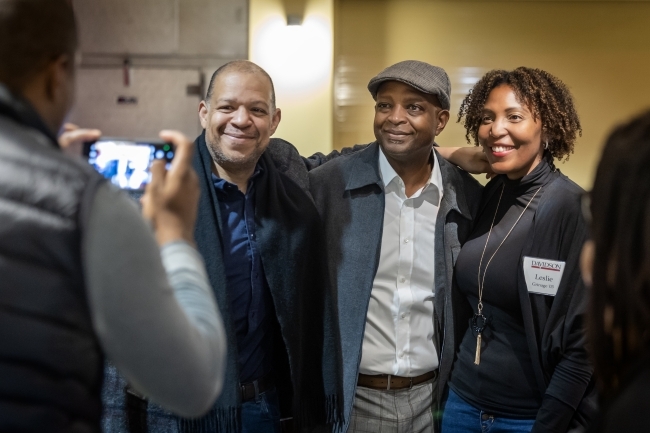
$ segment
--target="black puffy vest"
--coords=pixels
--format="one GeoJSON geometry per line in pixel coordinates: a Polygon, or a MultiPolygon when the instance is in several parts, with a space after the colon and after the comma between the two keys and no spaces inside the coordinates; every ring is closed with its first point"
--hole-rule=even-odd
{"type": "Polygon", "coordinates": [[[64,156],[43,130],[40,120],[35,127],[18,114],[6,115],[8,109],[0,93],[0,432],[98,432],[101,412],[100,396],[103,356],[93,329],[85,291],[81,249],[86,203],[90,203],[102,178],[88,166],[64,156]]]}

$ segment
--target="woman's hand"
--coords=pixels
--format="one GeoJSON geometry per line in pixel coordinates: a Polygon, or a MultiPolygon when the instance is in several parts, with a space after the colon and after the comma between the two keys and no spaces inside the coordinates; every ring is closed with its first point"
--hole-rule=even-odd
{"type": "Polygon", "coordinates": [[[472,174],[481,174],[485,173],[488,180],[496,175],[491,169],[486,156],[481,147],[475,146],[466,146],[464,147],[437,147],[436,149],[441,156],[453,164],[472,174]]]}

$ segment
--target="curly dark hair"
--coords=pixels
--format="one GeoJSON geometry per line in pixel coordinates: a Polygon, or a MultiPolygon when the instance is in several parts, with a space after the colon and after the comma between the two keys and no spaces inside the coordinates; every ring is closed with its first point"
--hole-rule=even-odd
{"type": "Polygon", "coordinates": [[[543,136],[548,142],[548,153],[559,160],[570,155],[573,151],[577,134],[582,135],[581,124],[570,93],[567,87],[562,81],[545,71],[539,69],[520,67],[512,71],[500,70],[492,70],[485,74],[470,91],[461,104],[458,116],[458,123],[464,117],[465,136],[469,144],[473,140],[478,147],[478,131],[482,121],[482,111],[491,91],[498,86],[505,84],[511,87],[520,102],[527,106],[532,113],[535,120],[541,119],[543,136]]]}
{"type": "Polygon", "coordinates": [[[650,169],[650,110],[614,130],[607,140],[598,167],[591,196],[591,236],[595,245],[588,329],[595,372],[604,395],[608,397],[616,393],[626,373],[641,357],[650,353],[650,169]]]}

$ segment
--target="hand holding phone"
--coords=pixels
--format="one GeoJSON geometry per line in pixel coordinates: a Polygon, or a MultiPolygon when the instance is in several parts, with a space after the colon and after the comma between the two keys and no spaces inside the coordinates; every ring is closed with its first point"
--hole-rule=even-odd
{"type": "Polygon", "coordinates": [[[101,131],[97,129],[91,129],[83,128],[71,123],[65,123],[63,126],[63,130],[58,139],[58,141],[62,151],[67,154],[74,157],[83,157],[84,146],[86,142],[93,142],[97,140],[101,137],[101,131]]]}
{"type": "Polygon", "coordinates": [[[178,131],[161,131],[160,136],[163,141],[172,143],[175,148],[175,157],[167,171],[167,162],[161,159],[154,161],[151,167],[151,179],[141,200],[143,207],[143,216],[151,221],[156,233],[156,237],[159,245],[181,239],[193,245],[194,241],[194,228],[196,220],[199,195],[198,176],[191,166],[194,144],[178,131]]]}
{"type": "Polygon", "coordinates": [[[86,143],[84,147],[84,154],[93,167],[113,184],[122,189],[130,191],[143,191],[151,179],[150,166],[155,160],[164,160],[168,167],[174,157],[175,152],[172,144],[163,140],[137,140],[122,138],[101,137],[95,141],[86,143]]]}

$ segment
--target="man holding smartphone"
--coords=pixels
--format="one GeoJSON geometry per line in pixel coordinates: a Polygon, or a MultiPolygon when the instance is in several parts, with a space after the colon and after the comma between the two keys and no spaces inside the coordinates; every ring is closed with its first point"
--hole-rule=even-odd
{"type": "Polygon", "coordinates": [[[77,33],[70,2],[63,0],[0,0],[0,195],[0,393],[0,431],[51,432],[77,431],[100,432],[101,405],[100,392],[104,354],[113,361],[137,391],[183,417],[199,416],[209,409],[222,388],[226,346],[223,327],[201,257],[192,245],[198,195],[197,178],[191,167],[192,144],[178,132],[161,131],[161,138],[176,145],[177,155],[168,173],[160,162],[152,167],[152,180],[143,199],[143,212],[154,228],[155,237],[128,197],[110,186],[89,165],[61,154],[55,136],[72,104],[75,73],[74,55],[77,45],[77,33]]]}

